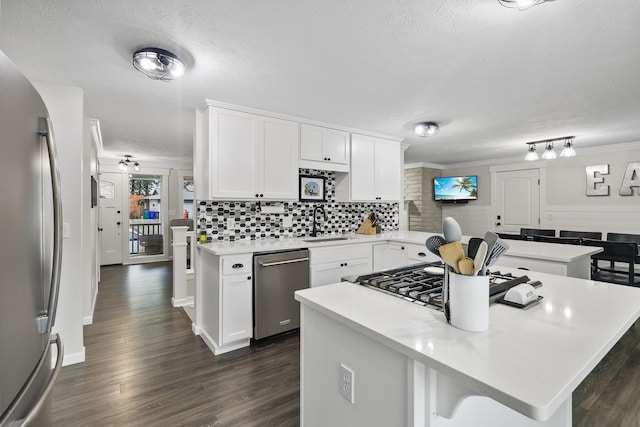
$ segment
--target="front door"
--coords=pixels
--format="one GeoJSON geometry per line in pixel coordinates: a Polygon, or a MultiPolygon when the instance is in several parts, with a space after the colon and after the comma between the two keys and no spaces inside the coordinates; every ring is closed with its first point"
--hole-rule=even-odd
{"type": "Polygon", "coordinates": [[[495,223],[497,232],[520,234],[520,228],[539,228],[540,191],[539,182],[539,169],[527,169],[511,171],[496,172],[495,187],[496,214],[495,223]]]}
{"type": "Polygon", "coordinates": [[[118,173],[101,173],[99,186],[100,188],[100,197],[99,202],[100,210],[99,227],[100,261],[100,265],[122,264],[123,260],[122,243],[123,232],[122,197],[122,176],[118,173]]]}

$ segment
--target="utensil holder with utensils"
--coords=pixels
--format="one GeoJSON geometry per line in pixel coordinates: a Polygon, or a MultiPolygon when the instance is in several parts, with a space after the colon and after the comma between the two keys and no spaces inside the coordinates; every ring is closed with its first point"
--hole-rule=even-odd
{"type": "Polygon", "coordinates": [[[450,323],[455,327],[466,331],[477,332],[487,331],[489,322],[489,276],[463,275],[450,272],[448,281],[449,293],[449,301],[450,323]]]}

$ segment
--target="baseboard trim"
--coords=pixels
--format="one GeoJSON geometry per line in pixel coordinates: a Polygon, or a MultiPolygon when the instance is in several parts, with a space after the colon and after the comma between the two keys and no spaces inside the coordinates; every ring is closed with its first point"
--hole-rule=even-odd
{"type": "Polygon", "coordinates": [[[64,356],[62,366],[66,366],[74,364],[83,363],[85,360],[85,347],[83,346],[81,352],[71,353],[66,353],[64,356]]]}
{"type": "Polygon", "coordinates": [[[222,354],[242,348],[247,347],[251,344],[249,339],[237,341],[233,343],[225,345],[218,345],[204,330],[200,329],[200,333],[199,335],[205,343],[216,356],[222,354]]]}
{"type": "Polygon", "coordinates": [[[91,312],[88,316],[84,316],[83,319],[83,326],[86,325],[91,325],[93,322],[93,318],[95,311],[95,307],[97,299],[98,291],[98,286],[96,286],[96,289],[94,293],[92,303],[91,312]]]}
{"type": "Polygon", "coordinates": [[[190,297],[176,299],[172,297],[171,299],[171,303],[173,307],[193,306],[194,302],[194,297],[192,296],[188,296],[190,297]]]}

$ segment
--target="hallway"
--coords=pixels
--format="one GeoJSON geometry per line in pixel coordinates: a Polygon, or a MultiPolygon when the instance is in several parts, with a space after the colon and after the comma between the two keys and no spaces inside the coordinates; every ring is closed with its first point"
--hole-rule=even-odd
{"type": "Polygon", "coordinates": [[[191,323],[183,310],[170,307],[171,289],[171,262],[125,266],[109,266],[101,268],[101,280],[93,324],[84,327],[86,362],[63,368],[53,392],[53,417],[55,426],[237,426],[298,426],[299,420],[299,337],[293,334],[215,358],[209,349],[191,330],[191,323]]]}

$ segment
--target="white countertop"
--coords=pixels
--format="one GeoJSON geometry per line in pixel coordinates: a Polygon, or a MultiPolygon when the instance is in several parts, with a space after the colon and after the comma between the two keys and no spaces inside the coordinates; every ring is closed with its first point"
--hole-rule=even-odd
{"type": "MultiPolygon", "coordinates": [[[[198,243],[197,247],[216,255],[220,255],[285,250],[301,248],[307,248],[365,243],[385,242],[390,241],[424,245],[427,238],[436,234],[416,231],[390,231],[375,235],[354,234],[350,235],[322,235],[315,239],[324,239],[334,237],[349,237],[345,240],[305,242],[314,238],[304,237],[254,240],[240,240],[232,242],[213,242],[202,244],[198,243]]],[[[580,258],[589,257],[593,254],[602,251],[602,248],[587,246],[556,244],[550,243],[508,240],[507,244],[511,247],[504,255],[568,263],[580,258]]],[[[462,243],[467,244],[469,236],[463,236],[462,243]]]]}
{"type": "MultiPolygon", "coordinates": [[[[499,304],[490,307],[489,330],[481,333],[465,332],[447,324],[442,313],[359,285],[346,282],[297,291],[296,300],[389,347],[447,375],[467,387],[491,398],[533,419],[544,420],[552,415],[640,315],[640,289],[630,287],[527,271],[529,278],[542,281],[543,285],[537,292],[545,298],[540,304],[527,310],[522,310],[499,304]]],[[[520,275],[522,271],[499,268],[520,275]]]]}
{"type": "Polygon", "coordinates": [[[526,258],[539,259],[550,261],[567,262],[571,262],[577,259],[592,255],[604,251],[600,247],[576,245],[538,242],[534,241],[511,240],[504,240],[509,246],[509,250],[505,252],[505,256],[509,256],[526,258]]]}

